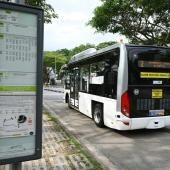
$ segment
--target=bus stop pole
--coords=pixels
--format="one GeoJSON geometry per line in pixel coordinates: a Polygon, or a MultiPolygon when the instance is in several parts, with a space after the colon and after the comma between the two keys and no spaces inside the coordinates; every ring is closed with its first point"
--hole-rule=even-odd
{"type": "Polygon", "coordinates": [[[12,164],[11,164],[9,168],[9,170],[22,170],[22,163],[20,162],[12,164]]]}

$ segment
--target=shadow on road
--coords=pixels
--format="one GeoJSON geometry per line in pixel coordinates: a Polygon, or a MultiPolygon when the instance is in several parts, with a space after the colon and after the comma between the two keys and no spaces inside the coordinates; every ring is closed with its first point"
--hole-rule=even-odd
{"type": "Polygon", "coordinates": [[[148,136],[149,137],[159,136],[164,133],[170,133],[170,127],[165,127],[167,128],[155,129],[143,129],[137,130],[125,131],[113,130],[114,132],[126,137],[131,138],[143,138],[148,136]]]}

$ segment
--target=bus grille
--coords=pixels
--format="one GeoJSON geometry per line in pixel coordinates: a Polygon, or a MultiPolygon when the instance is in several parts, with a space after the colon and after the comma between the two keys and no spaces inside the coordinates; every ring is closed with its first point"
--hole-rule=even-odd
{"type": "Polygon", "coordinates": [[[137,108],[135,109],[140,110],[152,110],[165,109],[169,110],[170,108],[170,99],[137,99],[137,106],[136,106],[137,108]]]}

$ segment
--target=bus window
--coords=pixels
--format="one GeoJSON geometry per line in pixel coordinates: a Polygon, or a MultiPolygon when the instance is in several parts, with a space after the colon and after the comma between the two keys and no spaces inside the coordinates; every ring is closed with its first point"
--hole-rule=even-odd
{"type": "Polygon", "coordinates": [[[170,56],[170,50],[169,50],[162,48],[161,49],[155,48],[135,48],[137,49],[130,50],[129,53],[129,85],[142,84],[148,85],[152,85],[153,84],[153,80],[161,80],[162,84],[170,84],[170,79],[169,81],[170,75],[169,77],[170,64],[169,60],[170,56]]]}
{"type": "Polygon", "coordinates": [[[75,94],[74,96],[75,91],[74,88],[75,84],[74,80],[75,82],[74,77],[74,70],[72,70],[74,69],[70,70],[70,98],[75,98],[75,94]]]}
{"type": "Polygon", "coordinates": [[[93,63],[90,66],[90,93],[93,94],[105,97],[113,98],[117,98],[117,78],[118,74],[117,74],[119,59],[119,57],[111,57],[99,62],[93,63]]]}
{"type": "Polygon", "coordinates": [[[89,77],[89,65],[83,65],[85,66],[81,66],[80,71],[81,69],[80,74],[80,91],[83,92],[88,92],[89,77]]]}
{"type": "Polygon", "coordinates": [[[104,95],[105,97],[114,98],[116,99],[117,97],[117,79],[118,73],[117,75],[118,67],[118,60],[114,60],[116,61],[110,59],[108,60],[106,60],[105,63],[104,79],[104,95]]]}
{"type": "Polygon", "coordinates": [[[65,86],[65,89],[70,89],[70,79],[71,78],[67,77],[64,82],[65,86]]]}
{"type": "Polygon", "coordinates": [[[75,88],[74,86],[75,90],[75,99],[78,100],[78,96],[79,90],[80,81],[79,72],[80,72],[79,67],[76,67],[74,70],[74,74],[75,84],[75,88]]]}
{"type": "Polygon", "coordinates": [[[98,95],[100,96],[104,96],[104,61],[99,61],[101,62],[92,63],[90,66],[90,79],[89,92],[92,94],[98,95]]]}

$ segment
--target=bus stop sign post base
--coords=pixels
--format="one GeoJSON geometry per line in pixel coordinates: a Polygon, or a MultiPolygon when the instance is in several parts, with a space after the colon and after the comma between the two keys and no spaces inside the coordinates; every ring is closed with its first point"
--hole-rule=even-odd
{"type": "Polygon", "coordinates": [[[17,162],[19,163],[11,164],[9,170],[22,170],[22,163],[21,162],[17,162]]]}

